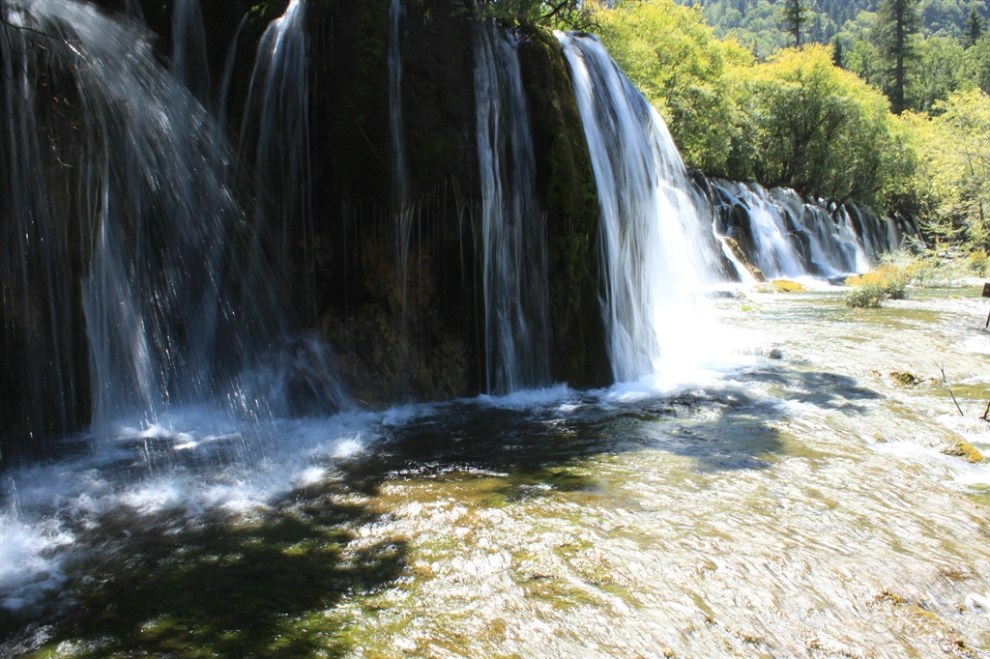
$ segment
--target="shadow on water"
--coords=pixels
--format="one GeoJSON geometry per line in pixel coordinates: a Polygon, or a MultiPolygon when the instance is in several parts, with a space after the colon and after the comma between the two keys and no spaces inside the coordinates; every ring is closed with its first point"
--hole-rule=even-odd
{"type": "MultiPolygon", "coordinates": [[[[327,613],[345,597],[373,593],[395,582],[406,568],[407,544],[400,538],[355,547],[356,529],[377,522],[380,517],[363,506],[336,503],[330,490],[310,489],[289,494],[259,518],[235,523],[219,513],[191,524],[185,515],[152,520],[133,512],[119,510],[101,520],[97,527],[80,533],[80,542],[104,546],[72,568],[81,577],[65,591],[75,593],[67,614],[52,627],[38,628],[45,639],[41,649],[22,632],[21,650],[35,649],[31,656],[48,656],[65,639],[70,639],[70,656],[93,657],[150,656],[301,657],[324,653],[339,655],[350,649],[342,622],[327,613]]],[[[4,651],[19,655],[17,646],[8,645],[4,651]]]]}
{"type": "Polygon", "coordinates": [[[824,372],[802,372],[782,364],[766,364],[721,385],[684,391],[669,397],[647,397],[627,402],[613,392],[568,392],[549,402],[517,405],[499,400],[454,401],[426,408],[398,424],[384,421],[373,429],[379,438],[368,451],[335,461],[332,476],[317,485],[298,488],[244,519],[216,512],[198,518],[177,510],[172,516],[117,509],[76,530],[79,545],[88,549],[67,570],[72,576],[61,592],[74,600],[50,615],[54,622],[0,619],[0,637],[15,633],[19,640],[0,645],[0,651],[23,649],[41,656],[69,640],[72,656],[313,656],[317,651],[334,656],[354,650],[345,611],[363,597],[398,585],[410,576],[408,538],[376,535],[375,543],[363,539],[362,530],[389,521],[378,497],[385,483],[409,480],[460,481],[486,479],[484,506],[499,506],[565,492],[594,491],[602,486],[592,462],[598,457],[645,451],[666,452],[689,458],[698,474],[769,469],[792,449],[776,428],[789,415],[787,399],[814,405],[829,413],[864,414],[866,402],[882,397],[847,377],[824,372]]]}
{"type": "Polygon", "coordinates": [[[787,452],[774,423],[789,414],[779,400],[796,401],[847,414],[860,414],[866,411],[865,401],[881,399],[880,394],[858,385],[852,378],[825,372],[804,373],[780,368],[766,368],[746,375],[741,383],[718,389],[689,391],[670,398],[656,398],[626,403],[608,403],[579,396],[575,411],[563,411],[568,404],[518,410],[465,402],[447,404],[435,415],[387,431],[387,438],[372,455],[343,466],[349,483],[356,489],[373,496],[382,482],[392,479],[438,477],[452,473],[500,476],[512,489],[542,486],[542,492],[594,489],[594,479],[571,470],[589,457],[643,450],[666,451],[691,458],[699,472],[769,468],[768,456],[787,452]],[[774,400],[759,399],[747,392],[748,384],[769,385],[778,391],[774,400]]]}
{"type": "Polygon", "coordinates": [[[750,373],[747,379],[752,382],[769,384],[779,386],[781,390],[776,394],[785,400],[811,404],[823,409],[858,414],[866,413],[867,409],[863,402],[879,400],[883,396],[870,388],[862,387],[853,377],[827,372],[803,372],[777,367],[773,367],[750,373]]]}
{"type": "Polygon", "coordinates": [[[803,372],[770,365],[745,375],[733,385],[683,392],[671,397],[657,397],[618,403],[575,393],[575,400],[522,410],[462,401],[445,405],[436,414],[399,427],[386,429],[387,440],[371,455],[342,466],[349,485],[371,496],[385,480],[440,477],[453,473],[488,477],[494,474],[505,480],[507,490],[530,492],[535,485],[543,492],[595,489],[595,479],[570,470],[589,457],[643,450],[666,451],[691,458],[699,472],[769,468],[768,456],[784,454],[787,450],[774,424],[790,414],[781,401],[795,401],[846,414],[864,414],[867,410],[866,402],[883,398],[876,391],[860,386],[854,378],[826,372],[803,372]],[[755,398],[748,390],[750,384],[772,387],[775,399],[755,398]]]}

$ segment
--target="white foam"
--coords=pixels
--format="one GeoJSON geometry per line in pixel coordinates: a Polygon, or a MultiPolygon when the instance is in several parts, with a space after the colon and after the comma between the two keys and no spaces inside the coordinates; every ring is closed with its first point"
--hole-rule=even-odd
{"type": "Polygon", "coordinates": [[[374,428],[424,414],[424,409],[411,407],[382,413],[350,412],[327,418],[280,420],[236,429],[223,411],[211,418],[203,409],[179,411],[170,419],[153,423],[128,423],[111,440],[90,439],[89,451],[79,457],[9,472],[3,497],[8,510],[0,516],[0,606],[13,610],[40,602],[47,594],[62,589],[65,579],[62,569],[67,556],[79,550],[77,530],[97,533],[110,517],[126,524],[128,517],[177,525],[218,512],[226,515],[245,516],[269,506],[269,502],[298,487],[312,486],[327,478],[335,461],[358,457],[381,437],[374,428]]]}
{"type": "Polygon", "coordinates": [[[473,401],[501,409],[518,410],[524,410],[536,407],[543,407],[574,398],[579,394],[565,384],[559,384],[549,387],[520,390],[508,394],[496,396],[490,395],[480,395],[473,401]]]}
{"type": "Polygon", "coordinates": [[[66,579],[61,568],[61,561],[51,556],[53,549],[67,547],[71,542],[71,537],[59,529],[57,525],[50,522],[39,524],[29,524],[12,513],[0,514],[0,608],[15,611],[35,605],[45,594],[58,590],[66,579]]]}

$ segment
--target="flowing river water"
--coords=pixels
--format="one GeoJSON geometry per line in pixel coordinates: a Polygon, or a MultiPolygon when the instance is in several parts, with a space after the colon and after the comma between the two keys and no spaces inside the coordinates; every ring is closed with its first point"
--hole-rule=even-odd
{"type": "Polygon", "coordinates": [[[67,440],[62,458],[4,475],[0,538],[0,626],[3,654],[50,656],[541,656],[815,657],[990,656],[990,466],[958,455],[965,443],[990,453],[990,426],[980,418],[990,396],[990,333],[984,327],[988,303],[974,287],[911,291],[911,297],[874,310],[850,309],[837,288],[786,294],[751,289],[713,301],[719,340],[712,340],[712,363],[681,378],[650,379],[595,392],[559,387],[498,397],[393,408],[384,412],[352,410],[333,417],[239,425],[211,411],[193,410],[162,425],[123,430],[116,438],[81,437],[67,440]]]}

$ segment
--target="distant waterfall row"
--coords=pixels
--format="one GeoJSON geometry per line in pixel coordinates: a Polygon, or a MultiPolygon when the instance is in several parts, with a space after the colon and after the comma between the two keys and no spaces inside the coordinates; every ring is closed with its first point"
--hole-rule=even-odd
{"type": "Polygon", "coordinates": [[[918,228],[907,218],[879,215],[871,209],[851,202],[838,206],[827,202],[804,199],[793,190],[784,188],[768,189],[758,185],[713,179],[709,181],[715,233],[734,265],[734,275],[745,281],[756,276],[770,279],[812,276],[838,280],[849,274],[865,272],[875,265],[882,254],[902,248],[905,237],[918,235],[918,228]]]}

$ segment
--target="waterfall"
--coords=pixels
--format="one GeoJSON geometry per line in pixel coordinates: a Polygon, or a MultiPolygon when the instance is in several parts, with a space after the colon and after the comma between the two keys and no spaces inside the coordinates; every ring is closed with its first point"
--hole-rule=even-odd
{"type": "Polygon", "coordinates": [[[315,314],[315,262],[313,252],[313,224],[311,202],[311,178],[309,128],[309,91],[305,25],[305,0],[291,0],[284,14],[270,23],[261,38],[251,79],[240,139],[239,160],[253,175],[255,232],[264,236],[273,262],[285,264],[287,280],[282,282],[285,291],[301,301],[298,310],[312,321],[315,314]],[[297,264],[300,244],[304,255],[301,264],[297,264]]]}
{"type": "Polygon", "coordinates": [[[605,276],[603,307],[614,376],[620,382],[683,366],[705,350],[699,341],[706,332],[704,313],[695,300],[711,273],[711,238],[705,236],[707,222],[702,222],[701,201],[697,198],[677,149],[659,115],[613,62],[600,42],[592,37],[557,33],[570,71],[593,166],[601,211],[601,238],[605,276]]]}
{"type": "MultiPolygon", "coordinates": [[[[15,222],[31,220],[34,229],[74,236],[73,248],[79,250],[79,272],[60,272],[53,264],[46,272],[27,274],[48,281],[47,304],[59,315],[72,307],[66,296],[81,278],[94,422],[98,428],[123,416],[157,420],[175,403],[210,401],[258,335],[252,318],[238,312],[244,298],[261,308],[263,292],[247,292],[224,274],[242,271],[241,254],[251,252],[251,236],[230,232],[244,222],[230,183],[231,154],[217,124],[188,90],[155,61],[149,34],[132,21],[113,19],[91,5],[71,0],[36,0],[20,11],[6,4],[7,34],[23,42],[4,56],[9,103],[24,105],[7,120],[26,119],[19,126],[7,125],[24,145],[58,135],[59,123],[69,123],[75,131],[62,142],[51,141],[59,151],[56,173],[38,150],[12,149],[5,154],[4,171],[20,180],[11,184],[7,203],[15,222]],[[64,106],[63,115],[45,125],[25,123],[36,96],[64,106]],[[38,79],[52,87],[34,86],[38,79]]],[[[53,333],[72,332],[72,321],[47,328],[53,333]]],[[[16,239],[6,244],[8,249],[36,248],[16,239]]],[[[272,309],[258,309],[258,318],[268,316],[272,309]]],[[[45,258],[62,258],[56,250],[45,258]]]]}
{"type": "Polygon", "coordinates": [[[208,62],[206,33],[199,0],[176,0],[173,10],[172,25],[172,60],[171,69],[173,74],[180,83],[186,86],[201,103],[208,106],[210,97],[213,91],[211,87],[208,62]]]}
{"type": "Polygon", "coordinates": [[[225,59],[224,72],[218,96],[218,110],[216,114],[222,126],[226,126],[227,119],[230,90],[233,80],[238,48],[238,44],[242,33],[248,21],[250,14],[246,13],[240,21],[232,39],[225,59]]]}
{"type": "Polygon", "coordinates": [[[304,324],[316,324],[316,273],[311,186],[309,91],[305,0],[290,0],[284,13],[268,25],[259,42],[242,125],[238,158],[242,167],[250,172],[255,199],[252,232],[266,247],[266,254],[253,253],[259,263],[247,271],[247,290],[274,291],[283,301],[276,331],[280,339],[273,349],[260,354],[253,370],[244,372],[238,382],[238,398],[246,407],[260,404],[275,415],[308,415],[333,413],[349,403],[340,381],[332,348],[314,335],[294,336],[294,324],[283,316],[290,310],[301,316],[304,324]],[[262,276],[251,280],[250,273],[264,273],[265,262],[281,266],[281,281],[269,282],[262,276]]]}
{"type": "Polygon", "coordinates": [[[77,409],[84,406],[86,371],[75,366],[86,361],[86,352],[70,329],[79,326],[81,317],[75,277],[88,233],[80,224],[66,226],[61,217],[68,203],[63,183],[76,163],[63,161],[55,150],[73,130],[54,104],[44,102],[37,92],[46,41],[30,29],[32,22],[22,9],[0,3],[0,16],[6,24],[0,27],[0,218],[0,341],[4,372],[0,374],[0,468],[5,464],[4,440],[23,449],[24,438],[71,430],[77,409]]]}
{"type": "Polygon", "coordinates": [[[409,343],[408,309],[409,285],[409,262],[414,214],[409,199],[408,167],[403,119],[403,102],[402,31],[405,11],[401,0],[391,0],[389,8],[389,37],[388,56],[389,78],[389,125],[392,148],[392,212],[395,218],[395,245],[401,289],[399,328],[401,359],[403,363],[400,371],[405,375],[408,371],[409,343]]]}
{"type": "Polygon", "coordinates": [[[548,338],[549,334],[546,242],[541,212],[535,200],[535,159],[529,125],[530,121],[519,62],[517,36],[497,29],[493,21],[477,24],[474,43],[475,68],[474,72],[477,148],[482,197],[481,219],[487,386],[489,391],[501,393],[548,384],[549,377],[548,338]]]}
{"type": "MultiPolygon", "coordinates": [[[[745,208],[749,221],[746,228],[748,240],[752,244],[751,259],[764,275],[771,278],[788,277],[796,277],[805,273],[805,266],[787,227],[784,214],[780,212],[766,190],[760,189],[754,190],[744,184],[725,181],[720,181],[713,185],[719,200],[718,204],[745,208]]],[[[727,232],[732,239],[741,240],[737,233],[727,232]]]]}
{"type": "Polygon", "coordinates": [[[393,154],[393,186],[394,206],[400,213],[407,202],[408,192],[408,166],[405,148],[405,139],[402,116],[402,86],[403,76],[401,52],[402,48],[402,26],[405,12],[401,0],[391,0],[389,10],[389,45],[388,54],[389,76],[389,123],[393,154]]]}
{"type": "Polygon", "coordinates": [[[125,0],[125,13],[133,18],[141,22],[144,21],[143,11],[141,7],[140,0],[125,0]]]}
{"type": "Polygon", "coordinates": [[[850,203],[838,207],[822,202],[806,201],[794,190],[783,188],[766,189],[756,184],[715,180],[711,182],[715,198],[716,234],[734,239],[753,263],[769,278],[792,278],[810,276],[832,278],[869,270],[882,253],[898,249],[903,235],[893,218],[881,218],[867,208],[850,203]]]}

